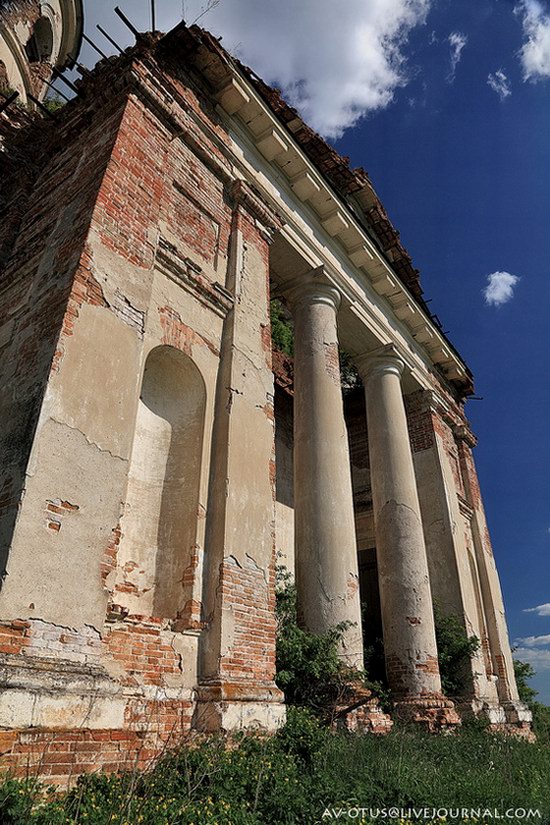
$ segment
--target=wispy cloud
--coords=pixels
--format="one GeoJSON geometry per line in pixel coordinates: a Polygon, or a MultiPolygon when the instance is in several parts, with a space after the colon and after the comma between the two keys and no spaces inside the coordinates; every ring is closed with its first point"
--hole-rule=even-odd
{"type": "Polygon", "coordinates": [[[520,278],[507,272],[495,272],[487,276],[487,285],[483,291],[485,300],[488,305],[499,306],[510,301],[514,295],[514,289],[520,278]]]}
{"type": "MultiPolygon", "coordinates": [[[[424,23],[433,0],[350,0],[338,4],[331,0],[280,0],[276,3],[260,3],[255,0],[223,0],[200,22],[217,35],[223,35],[223,45],[236,50],[237,54],[268,82],[281,87],[286,97],[312,126],[326,136],[336,138],[370,112],[384,108],[390,104],[397,89],[406,85],[409,78],[406,56],[407,37],[413,28],[424,23]]],[[[187,19],[194,19],[206,0],[186,0],[187,19]]]]}
{"type": "Polygon", "coordinates": [[[448,82],[453,82],[455,77],[457,67],[461,58],[463,50],[467,43],[468,39],[465,34],[458,32],[452,32],[447,39],[451,49],[451,67],[447,77],[448,82]]]}
{"type": "MultiPolygon", "coordinates": [[[[515,646],[513,652],[514,658],[532,665],[536,671],[550,671],[550,634],[536,635],[516,639],[514,643],[515,646]]],[[[546,603],[530,608],[524,609],[524,613],[534,613],[541,617],[550,617],[550,603],[546,603]]]]}
{"type": "Polygon", "coordinates": [[[498,69],[495,73],[491,73],[488,75],[487,82],[491,89],[497,93],[501,100],[504,100],[512,94],[510,81],[502,69],[498,69]]]}
{"type": "MultiPolygon", "coordinates": [[[[173,2],[157,3],[157,27],[166,32],[181,20],[181,12],[189,24],[207,10],[198,23],[223,39],[223,45],[250,66],[266,81],[281,88],[287,100],[298,108],[306,121],[327,137],[337,138],[369,113],[390,105],[397,90],[406,86],[414,73],[407,61],[407,42],[412,29],[424,24],[434,0],[350,0],[338,4],[331,0],[280,0],[270,3],[252,0],[185,0],[184,4],[173,2]]],[[[96,23],[104,24],[117,41],[128,42],[128,31],[113,13],[111,0],[86,0],[87,27],[90,32],[96,23]]],[[[142,31],[150,25],[149,3],[128,3],[132,10],[132,21],[142,31]]],[[[84,52],[90,54],[86,45],[84,52]]]]}
{"type": "Polygon", "coordinates": [[[538,0],[521,0],[515,8],[515,13],[521,16],[525,41],[519,53],[523,70],[524,80],[538,81],[550,78],[550,15],[538,0]]]}
{"type": "Polygon", "coordinates": [[[542,617],[550,616],[550,603],[546,603],[532,608],[524,609],[523,613],[524,612],[529,613],[535,613],[542,617]]]}
{"type": "Polygon", "coordinates": [[[541,649],[526,647],[517,647],[513,653],[515,659],[531,664],[537,672],[544,671],[550,671],[550,649],[541,649]]]}
{"type": "Polygon", "coordinates": [[[515,642],[516,645],[525,646],[530,648],[533,647],[539,647],[550,646],[550,635],[541,635],[539,636],[531,636],[517,639],[515,642]]]}

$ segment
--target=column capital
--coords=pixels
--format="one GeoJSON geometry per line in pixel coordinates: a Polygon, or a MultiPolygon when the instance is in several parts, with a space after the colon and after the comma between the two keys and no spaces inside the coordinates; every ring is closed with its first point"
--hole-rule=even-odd
{"type": "Polygon", "coordinates": [[[340,290],[327,279],[324,266],[320,266],[311,270],[298,278],[296,278],[284,285],[281,291],[287,299],[291,311],[303,303],[312,304],[323,304],[331,306],[336,312],[339,308],[342,296],[340,290]]]}
{"type": "Polygon", "coordinates": [[[354,357],[353,361],[365,382],[372,375],[389,374],[397,375],[400,379],[405,367],[405,362],[394,344],[388,344],[364,354],[354,357]]]}

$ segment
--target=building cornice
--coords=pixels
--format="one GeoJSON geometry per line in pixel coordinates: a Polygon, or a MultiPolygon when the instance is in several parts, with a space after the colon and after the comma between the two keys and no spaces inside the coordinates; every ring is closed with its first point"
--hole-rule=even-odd
{"type": "MultiPolygon", "coordinates": [[[[366,278],[376,293],[387,301],[395,317],[402,322],[416,341],[427,354],[429,360],[463,397],[473,392],[472,377],[468,367],[432,319],[423,304],[402,281],[350,204],[343,199],[304,151],[288,128],[283,125],[240,67],[209,34],[204,37],[203,30],[178,27],[166,36],[165,40],[182,36],[195,38],[196,51],[190,58],[213,90],[223,114],[243,126],[256,149],[279,175],[283,174],[291,190],[297,199],[312,209],[322,227],[343,249],[348,259],[362,277],[366,278]]],[[[373,189],[366,184],[354,193],[354,199],[373,199],[373,189]]]]}

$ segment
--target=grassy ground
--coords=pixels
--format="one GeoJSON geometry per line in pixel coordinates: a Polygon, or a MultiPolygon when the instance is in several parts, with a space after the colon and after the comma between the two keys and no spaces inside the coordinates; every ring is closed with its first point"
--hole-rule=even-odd
{"type": "MultiPolygon", "coordinates": [[[[0,824],[7,825],[154,825],[309,825],[328,822],[400,822],[397,810],[383,816],[383,808],[419,809],[466,808],[480,809],[477,823],[497,821],[495,812],[508,822],[550,823],[550,745],[544,737],[536,744],[491,735],[474,727],[452,736],[431,736],[400,728],[387,737],[333,735],[322,729],[307,713],[291,711],[289,725],[274,738],[245,737],[230,749],[218,738],[165,758],[152,772],[118,777],[88,776],[66,796],[42,802],[35,784],[8,781],[0,789],[0,824]],[[537,809],[541,816],[509,815],[510,809],[537,809]],[[357,808],[374,809],[361,812],[357,808]]],[[[435,819],[428,809],[420,817],[425,823],[435,819]]],[[[461,815],[456,822],[473,822],[461,815]]]]}

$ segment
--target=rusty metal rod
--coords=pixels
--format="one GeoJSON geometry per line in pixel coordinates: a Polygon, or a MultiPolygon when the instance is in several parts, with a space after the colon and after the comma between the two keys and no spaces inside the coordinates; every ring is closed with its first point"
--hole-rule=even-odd
{"type": "Polygon", "coordinates": [[[68,102],[70,101],[70,98],[62,92],[55,87],[52,83],[47,80],[43,81],[57,94],[68,102]]]}
{"type": "Polygon", "coordinates": [[[48,117],[53,119],[54,116],[41,101],[29,93],[27,95],[30,100],[48,117]]]}
{"type": "Polygon", "coordinates": [[[63,76],[63,75],[58,69],[54,67],[52,71],[53,71],[54,76],[58,78],[68,86],[75,94],[79,95],[79,90],[73,83],[63,76]]]}
{"type": "Polygon", "coordinates": [[[140,37],[140,33],[126,16],[117,5],[114,10],[119,17],[125,24],[134,35],[136,39],[140,37]]]}
{"type": "Polygon", "coordinates": [[[123,50],[109,34],[98,24],[96,24],[96,27],[105,38],[122,54],[123,50]]]}
{"type": "Polygon", "coordinates": [[[0,105],[0,112],[2,112],[6,109],[19,97],[20,94],[17,90],[10,95],[6,97],[4,101],[0,105]]]}
{"type": "Polygon", "coordinates": [[[105,59],[107,59],[107,55],[85,34],[81,35],[85,41],[97,52],[105,59]]]}

